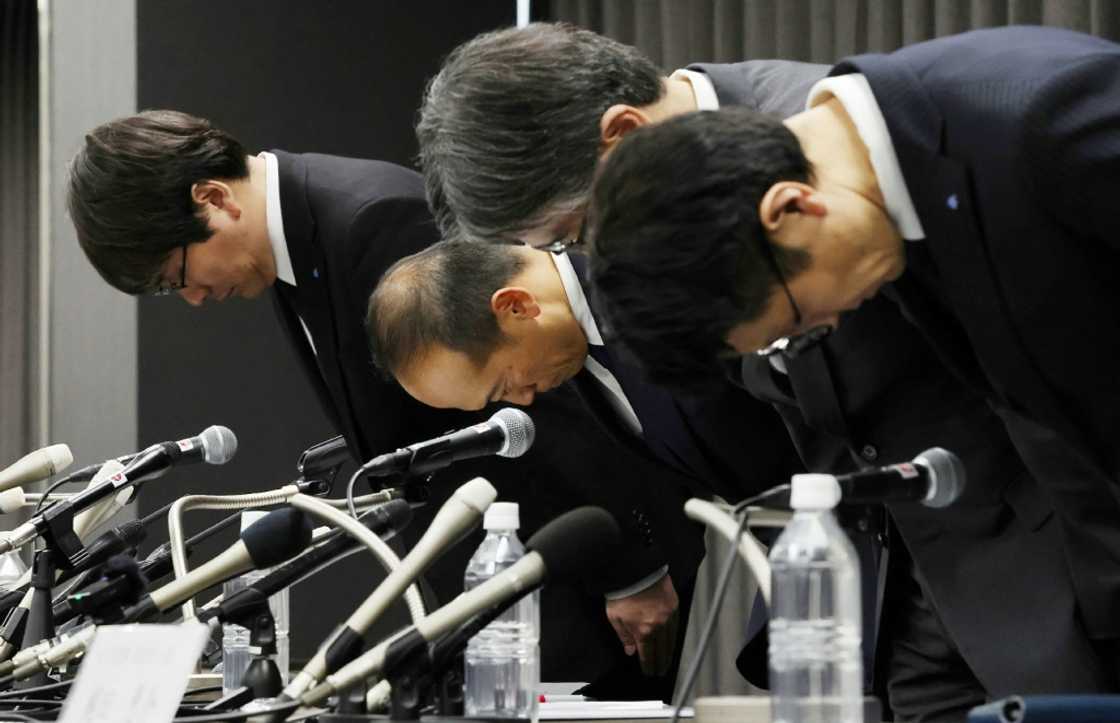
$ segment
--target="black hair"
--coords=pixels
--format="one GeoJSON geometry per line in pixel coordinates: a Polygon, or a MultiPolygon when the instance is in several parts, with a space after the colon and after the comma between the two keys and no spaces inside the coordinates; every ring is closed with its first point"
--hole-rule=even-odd
{"type": "Polygon", "coordinates": [[[721,374],[720,358],[733,353],[725,338],[735,325],[754,320],[764,311],[778,282],[775,266],[787,281],[809,265],[808,253],[771,244],[758,217],[759,202],[770,187],[781,180],[809,181],[812,169],[795,136],[777,119],[739,107],[725,110],[689,114],[631,132],[607,158],[593,188],[588,233],[592,251],[590,271],[596,302],[615,338],[640,361],[652,382],[679,389],[697,389],[721,374]]]}
{"type": "Polygon", "coordinates": [[[149,293],[159,286],[159,274],[169,254],[178,247],[207,240],[213,234],[192,198],[191,187],[197,182],[213,179],[237,180],[249,176],[246,152],[240,143],[227,133],[212,127],[209,121],[177,111],[152,110],[101,125],[86,135],[84,145],[70,165],[67,203],[80,245],[96,269],[109,284],[129,294],[149,293]]]}

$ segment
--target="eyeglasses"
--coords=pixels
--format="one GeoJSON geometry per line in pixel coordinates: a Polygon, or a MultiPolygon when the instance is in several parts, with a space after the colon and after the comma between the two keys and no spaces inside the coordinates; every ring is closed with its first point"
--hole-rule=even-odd
{"type": "MultiPolygon", "coordinates": [[[[818,326],[800,335],[780,338],[768,346],[755,352],[759,356],[767,357],[776,354],[789,358],[794,358],[819,343],[828,336],[833,329],[829,326],[818,326]]],[[[760,238],[763,254],[772,272],[777,279],[789,303],[793,313],[794,327],[800,327],[802,323],[802,315],[793,295],[781,271],[769,242],[764,236],[760,238]]]]}
{"type": "Polygon", "coordinates": [[[185,278],[186,277],[187,255],[187,244],[183,244],[181,248],[182,250],[182,258],[179,281],[170,283],[162,282],[157,290],[153,292],[152,296],[166,296],[183,289],[187,286],[185,278]]]}
{"type": "Polygon", "coordinates": [[[557,254],[564,253],[574,248],[582,248],[584,245],[584,236],[587,222],[585,217],[575,235],[566,239],[557,239],[546,245],[538,248],[548,252],[557,254]]]}

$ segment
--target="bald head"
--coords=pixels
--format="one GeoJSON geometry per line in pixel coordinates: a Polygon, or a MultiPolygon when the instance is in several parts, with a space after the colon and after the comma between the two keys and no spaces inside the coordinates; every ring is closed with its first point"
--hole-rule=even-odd
{"type": "Polygon", "coordinates": [[[397,262],[383,276],[370,298],[367,314],[367,328],[375,363],[388,374],[397,376],[402,369],[410,367],[432,348],[441,347],[464,354],[480,367],[504,338],[490,305],[491,296],[521,272],[527,262],[522,250],[516,247],[454,240],[441,242],[397,262]]]}

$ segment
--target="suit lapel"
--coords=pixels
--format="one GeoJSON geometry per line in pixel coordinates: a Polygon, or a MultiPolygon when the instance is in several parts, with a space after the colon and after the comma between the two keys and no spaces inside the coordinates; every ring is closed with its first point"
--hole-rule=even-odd
{"type": "Polygon", "coordinates": [[[273,151],[277,157],[280,177],[281,210],[285,235],[297,285],[280,296],[287,299],[292,310],[299,318],[295,320],[297,338],[303,339],[303,330],[299,326],[299,319],[307,326],[315,346],[314,362],[331,398],[341,430],[348,439],[360,440],[358,429],[343,371],[340,367],[338,341],[328,284],[325,256],[316,234],[316,224],[308,196],[306,163],[300,156],[279,151],[273,151]]]}

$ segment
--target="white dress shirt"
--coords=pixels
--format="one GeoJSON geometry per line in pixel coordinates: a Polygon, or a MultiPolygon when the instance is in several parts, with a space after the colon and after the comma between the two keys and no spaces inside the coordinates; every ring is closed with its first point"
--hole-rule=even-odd
{"type": "MultiPolygon", "coordinates": [[[[258,156],[266,161],[266,218],[268,235],[273,253],[278,281],[296,288],[297,284],[284,231],[280,198],[278,162],[276,156],[268,152],[261,152],[258,156]]],[[[303,319],[297,314],[298,319],[313,353],[317,355],[313,339],[303,319]]]]}
{"type": "Polygon", "coordinates": [[[686,69],[677,69],[669,77],[674,80],[684,80],[690,84],[695,98],[698,111],[718,110],[720,106],[717,94],[710,78],[704,73],[686,69]]]}

